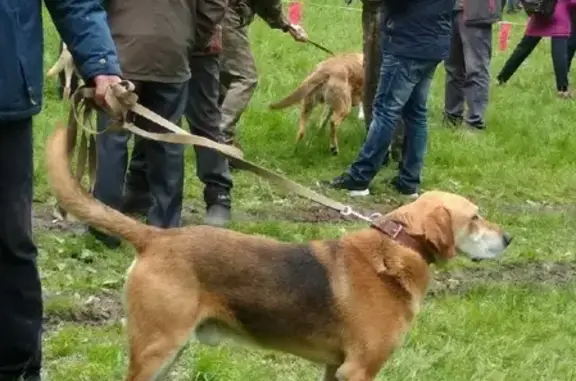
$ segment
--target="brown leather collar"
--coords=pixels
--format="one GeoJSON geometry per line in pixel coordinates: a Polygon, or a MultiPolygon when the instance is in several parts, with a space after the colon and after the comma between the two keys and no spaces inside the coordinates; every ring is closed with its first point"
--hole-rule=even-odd
{"type": "Polygon", "coordinates": [[[372,222],[371,227],[390,237],[390,238],[404,246],[411,249],[420,254],[425,261],[429,264],[434,263],[436,260],[435,256],[417,239],[407,233],[403,224],[399,222],[391,220],[383,220],[376,222],[372,222]]]}

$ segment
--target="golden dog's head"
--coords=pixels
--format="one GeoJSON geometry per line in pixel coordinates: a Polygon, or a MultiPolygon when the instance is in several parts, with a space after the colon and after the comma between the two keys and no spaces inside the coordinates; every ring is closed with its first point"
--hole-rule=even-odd
{"type": "Polygon", "coordinates": [[[479,208],[466,198],[452,193],[437,191],[430,191],[421,195],[417,200],[390,213],[385,217],[397,220],[405,224],[407,233],[421,240],[434,255],[437,260],[446,260],[455,256],[457,251],[465,254],[473,260],[490,259],[497,257],[507,248],[512,240],[511,236],[506,233],[498,226],[484,219],[479,213],[479,208]]]}

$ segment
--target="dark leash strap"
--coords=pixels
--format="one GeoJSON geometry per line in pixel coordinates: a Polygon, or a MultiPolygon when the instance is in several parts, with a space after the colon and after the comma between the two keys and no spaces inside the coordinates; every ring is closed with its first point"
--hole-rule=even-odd
{"type": "Polygon", "coordinates": [[[333,56],[336,55],[332,51],[325,47],[320,44],[310,40],[307,40],[307,44],[308,43],[321,50],[333,56]]]}

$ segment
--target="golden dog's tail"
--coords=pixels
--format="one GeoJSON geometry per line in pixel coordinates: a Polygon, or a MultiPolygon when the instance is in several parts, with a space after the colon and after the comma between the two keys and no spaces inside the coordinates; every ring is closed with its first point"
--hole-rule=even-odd
{"type": "Polygon", "coordinates": [[[269,109],[282,109],[290,106],[295,104],[300,101],[313,91],[318,87],[325,83],[329,78],[329,73],[322,71],[318,71],[311,74],[290,94],[286,97],[279,101],[269,105],[269,109]]]}
{"type": "Polygon", "coordinates": [[[146,225],[119,212],[105,205],[87,193],[73,177],[70,170],[67,145],[68,129],[59,124],[55,132],[48,138],[46,149],[46,163],[49,182],[54,193],[64,209],[92,227],[103,229],[109,233],[123,238],[131,243],[139,252],[144,250],[151,237],[161,230],[146,225]]]}
{"type": "Polygon", "coordinates": [[[66,64],[65,60],[60,57],[52,67],[48,70],[46,75],[49,77],[52,77],[58,74],[63,71],[66,64]]]}

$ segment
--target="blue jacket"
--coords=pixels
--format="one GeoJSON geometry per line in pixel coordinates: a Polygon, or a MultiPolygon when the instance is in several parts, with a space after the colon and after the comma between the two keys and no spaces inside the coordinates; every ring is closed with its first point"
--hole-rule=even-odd
{"type": "MultiPolygon", "coordinates": [[[[44,73],[43,62],[43,41],[42,4],[41,0],[0,0],[0,120],[17,120],[30,117],[40,112],[42,106],[44,73]]],[[[120,75],[120,69],[115,48],[107,23],[106,15],[99,0],[45,0],[46,6],[60,35],[71,51],[80,74],[88,81],[95,76],[103,74],[120,75]]]]}
{"type": "Polygon", "coordinates": [[[397,56],[416,59],[443,61],[448,56],[450,45],[452,26],[453,9],[455,4],[455,0],[383,0],[384,4],[388,9],[387,15],[382,22],[382,49],[397,56]]]}

